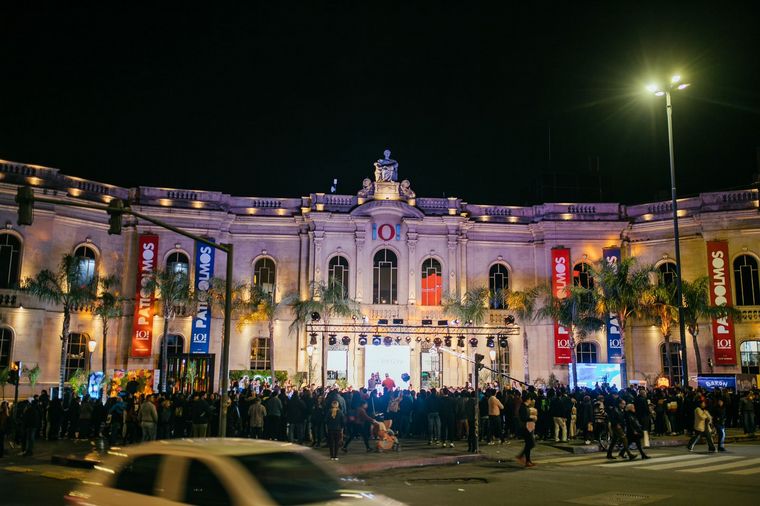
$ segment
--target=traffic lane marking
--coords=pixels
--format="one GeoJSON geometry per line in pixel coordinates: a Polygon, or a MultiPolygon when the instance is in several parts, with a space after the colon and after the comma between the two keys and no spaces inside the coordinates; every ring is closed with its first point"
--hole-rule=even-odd
{"type": "MultiPolygon", "coordinates": [[[[642,466],[642,469],[653,470],[661,470],[672,469],[682,467],[689,467],[699,465],[704,465],[705,461],[701,459],[697,459],[687,462],[678,462],[663,464],[642,466]]],[[[726,462],[731,460],[735,460],[745,458],[737,456],[735,457],[719,457],[711,461],[714,462],[726,462]]]]}
{"type": "Polygon", "coordinates": [[[760,463],[760,458],[754,458],[737,462],[708,466],[702,468],[696,469],[692,469],[680,470],[677,472],[700,473],[704,473],[713,471],[717,471],[739,467],[744,467],[760,463]]]}
{"type": "MultiPolygon", "coordinates": [[[[597,467],[620,467],[639,466],[643,465],[645,466],[649,464],[649,462],[645,460],[636,460],[630,461],[615,462],[607,464],[598,464],[597,467]]],[[[670,462],[680,460],[694,459],[707,457],[707,455],[693,454],[684,455],[660,458],[657,460],[660,462],[670,462]]]]}

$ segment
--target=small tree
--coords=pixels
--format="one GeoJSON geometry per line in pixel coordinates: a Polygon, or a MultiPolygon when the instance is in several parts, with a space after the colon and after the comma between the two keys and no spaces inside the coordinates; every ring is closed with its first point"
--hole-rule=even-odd
{"type": "Polygon", "coordinates": [[[479,287],[467,290],[461,300],[454,298],[446,298],[443,302],[443,308],[444,312],[458,319],[465,324],[480,325],[484,323],[489,313],[489,305],[492,295],[486,287],[479,287]]]}
{"type": "Polygon", "coordinates": [[[32,392],[33,394],[34,392],[41,373],[41,369],[37,363],[32,368],[24,367],[23,371],[25,376],[27,377],[31,386],[32,392]]]}
{"type": "Polygon", "coordinates": [[[161,305],[164,324],[161,347],[161,363],[160,390],[166,392],[168,372],[168,341],[167,337],[169,321],[191,301],[191,292],[187,274],[181,271],[163,270],[158,270],[151,275],[146,284],[147,291],[159,290],[158,299],[161,305]]]}
{"type": "Polygon", "coordinates": [[[2,389],[2,396],[4,399],[5,395],[5,388],[8,382],[10,373],[10,369],[8,367],[4,367],[6,368],[0,369],[0,389],[2,389]]]}
{"type": "Polygon", "coordinates": [[[104,376],[107,368],[107,354],[108,350],[107,341],[110,320],[117,318],[122,317],[122,303],[124,299],[119,295],[118,288],[120,281],[116,275],[111,275],[100,279],[100,292],[95,303],[94,314],[101,322],[102,328],[102,369],[104,376]]]}
{"type": "Polygon", "coordinates": [[[194,388],[195,380],[197,376],[197,366],[195,362],[188,362],[186,370],[186,374],[189,391],[192,395],[194,388]]]}
{"type": "MultiPolygon", "coordinates": [[[[295,315],[289,331],[296,333],[310,321],[312,313],[318,313],[326,326],[333,317],[348,318],[360,315],[359,304],[354,300],[347,297],[343,285],[334,280],[328,284],[320,283],[312,284],[309,298],[302,300],[296,295],[286,297],[287,304],[295,315]]],[[[321,350],[322,358],[322,384],[326,382],[325,373],[326,351],[323,345],[321,350]]]]}
{"type": "Polygon", "coordinates": [[[576,286],[565,289],[565,295],[562,299],[550,294],[547,298],[545,305],[537,311],[539,316],[555,320],[564,327],[570,329],[569,338],[569,343],[571,358],[571,365],[573,376],[573,386],[577,389],[577,364],[576,343],[582,341],[586,336],[603,328],[604,322],[598,311],[596,291],[576,286]]]}
{"type": "Polygon", "coordinates": [[[527,329],[527,323],[534,320],[537,315],[537,304],[541,291],[541,287],[535,287],[523,291],[511,290],[506,291],[503,296],[506,307],[516,315],[521,324],[523,332],[523,354],[524,380],[526,384],[530,384],[529,361],[529,355],[528,351],[529,343],[527,329]]]}
{"type": "Polygon", "coordinates": [[[655,270],[651,265],[638,266],[635,257],[622,259],[619,263],[611,264],[603,261],[596,265],[593,273],[597,298],[599,314],[603,315],[616,314],[618,320],[620,335],[621,359],[621,380],[623,388],[628,384],[627,375],[626,352],[626,331],[628,323],[632,318],[640,318],[646,315],[645,301],[643,296],[650,288],[650,277],[655,270]]]}
{"type": "MultiPolygon", "coordinates": [[[[672,386],[673,383],[673,370],[671,360],[671,339],[673,327],[678,324],[679,313],[678,309],[676,288],[674,284],[667,284],[660,278],[660,282],[655,285],[651,286],[643,292],[644,310],[649,318],[658,328],[664,339],[665,351],[665,363],[668,373],[668,378],[672,386]]],[[[686,356],[681,358],[686,361],[686,356]]],[[[684,377],[684,381],[689,380],[684,377]]]]}
{"type": "Polygon", "coordinates": [[[274,299],[274,294],[256,285],[252,285],[251,288],[249,311],[241,316],[239,320],[239,326],[257,321],[266,321],[267,323],[269,338],[269,351],[270,373],[274,383],[275,378],[274,353],[275,344],[274,339],[274,328],[275,318],[279,304],[274,299]]]}
{"type": "Polygon", "coordinates": [[[78,368],[72,374],[69,379],[69,383],[72,389],[72,392],[76,395],[81,395],[82,389],[86,386],[87,380],[87,376],[85,371],[78,368]]]}
{"type": "Polygon", "coordinates": [[[692,338],[692,347],[694,350],[698,374],[702,374],[702,360],[697,337],[700,331],[699,322],[700,319],[708,319],[729,317],[737,319],[741,317],[741,312],[730,306],[711,306],[708,299],[709,280],[705,275],[691,282],[684,280],[682,283],[682,290],[684,305],[683,312],[685,325],[692,338]]]}
{"type": "Polygon", "coordinates": [[[60,338],[61,342],[59,377],[58,386],[59,398],[63,397],[63,388],[65,380],[71,313],[75,308],[88,305],[96,299],[97,276],[91,276],[84,270],[79,258],[67,253],[62,259],[56,272],[45,270],[39,272],[35,277],[26,279],[23,284],[23,289],[41,301],[62,306],[63,318],[60,338]]]}

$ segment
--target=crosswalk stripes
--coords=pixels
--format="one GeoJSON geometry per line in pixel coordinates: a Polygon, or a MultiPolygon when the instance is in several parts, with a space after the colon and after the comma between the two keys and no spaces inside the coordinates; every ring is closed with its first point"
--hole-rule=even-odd
{"type": "Polygon", "coordinates": [[[588,466],[607,468],[623,467],[647,471],[659,471],[668,470],[674,472],[698,474],[702,473],[715,472],[737,476],[748,476],[760,474],[760,458],[749,458],[745,456],[736,455],[697,453],[682,454],[662,453],[653,452],[648,455],[654,458],[646,460],[636,459],[632,461],[627,460],[619,460],[615,462],[608,461],[604,452],[592,455],[553,458],[538,461],[542,464],[556,464],[563,467],[588,466]]]}
{"type": "Polygon", "coordinates": [[[703,473],[717,471],[739,467],[744,467],[760,463],[760,458],[754,458],[736,462],[728,463],[709,466],[703,467],[697,469],[677,470],[678,472],[699,473],[703,473]]]}

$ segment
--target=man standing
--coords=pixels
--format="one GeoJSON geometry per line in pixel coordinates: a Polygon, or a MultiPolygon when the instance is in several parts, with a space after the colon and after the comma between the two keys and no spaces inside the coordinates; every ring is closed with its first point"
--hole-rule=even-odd
{"type": "Polygon", "coordinates": [[[625,421],[623,411],[625,408],[625,401],[619,398],[618,405],[611,408],[609,414],[609,418],[612,434],[612,438],[609,445],[606,457],[608,459],[614,460],[615,458],[612,453],[618,443],[622,442],[623,446],[621,453],[621,457],[626,454],[631,461],[638,457],[630,452],[628,440],[626,436],[625,421]]]}
{"type": "Polygon", "coordinates": [[[207,435],[208,424],[211,416],[211,409],[207,402],[201,398],[199,394],[195,393],[190,407],[192,423],[192,438],[205,438],[207,435]]]}
{"type": "Polygon", "coordinates": [[[385,373],[385,378],[382,382],[382,386],[384,390],[384,393],[387,393],[393,391],[396,387],[394,380],[390,377],[388,373],[385,373]]]}
{"type": "Polygon", "coordinates": [[[40,414],[36,399],[32,399],[27,405],[23,413],[22,418],[24,428],[25,440],[24,451],[23,456],[31,456],[33,452],[36,434],[40,426],[40,414]]]}
{"type": "Polygon", "coordinates": [[[498,437],[503,444],[504,440],[501,423],[501,412],[504,408],[504,406],[500,401],[493,390],[489,389],[486,394],[488,397],[488,416],[490,428],[488,445],[493,445],[498,437]]]}
{"type": "Polygon", "coordinates": [[[567,428],[564,403],[562,399],[558,396],[551,397],[549,410],[554,424],[554,441],[559,442],[561,437],[561,442],[567,442],[567,428]]]}
{"type": "Polygon", "coordinates": [[[753,392],[749,392],[748,395],[742,398],[739,403],[739,411],[743,423],[744,433],[754,436],[755,430],[754,396],[753,392]]]}
{"type": "Polygon", "coordinates": [[[139,409],[138,416],[142,432],[142,442],[156,440],[156,434],[158,418],[157,410],[152,401],[152,396],[146,396],[139,409]]]}

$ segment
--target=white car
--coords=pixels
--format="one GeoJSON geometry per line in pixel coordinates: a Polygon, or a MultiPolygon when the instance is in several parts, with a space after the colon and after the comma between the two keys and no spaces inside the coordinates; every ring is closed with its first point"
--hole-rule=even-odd
{"type": "Polygon", "coordinates": [[[81,486],[67,494],[65,498],[67,504],[86,505],[142,506],[188,504],[203,506],[240,505],[272,506],[279,505],[371,505],[404,506],[393,499],[363,491],[347,490],[312,450],[288,443],[244,439],[220,438],[157,441],[124,448],[112,448],[107,457],[82,482],[81,486]]]}

